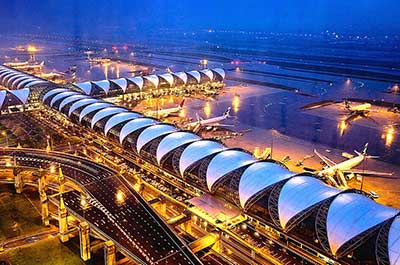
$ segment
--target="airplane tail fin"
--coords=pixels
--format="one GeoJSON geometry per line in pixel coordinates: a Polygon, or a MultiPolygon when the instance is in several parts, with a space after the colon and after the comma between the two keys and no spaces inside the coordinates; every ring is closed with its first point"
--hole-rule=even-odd
{"type": "Polygon", "coordinates": [[[356,150],[354,150],[355,153],[360,156],[361,155],[367,156],[365,155],[367,155],[368,143],[366,143],[362,151],[360,152],[356,150]]]}
{"type": "Polygon", "coordinates": [[[367,154],[368,144],[369,143],[366,143],[362,152],[363,155],[366,155],[367,154]]]}
{"type": "Polygon", "coordinates": [[[346,100],[344,100],[345,108],[345,109],[350,110],[351,108],[351,107],[348,101],[346,100]]]}
{"type": "Polygon", "coordinates": [[[199,122],[203,120],[199,115],[197,112],[196,115],[197,122],[199,122]]]}
{"type": "Polygon", "coordinates": [[[227,117],[231,117],[230,116],[231,107],[227,107],[229,108],[224,112],[223,116],[227,117]]]}
{"type": "Polygon", "coordinates": [[[185,99],[184,99],[180,102],[179,107],[182,108],[183,108],[185,101],[185,99]]]}

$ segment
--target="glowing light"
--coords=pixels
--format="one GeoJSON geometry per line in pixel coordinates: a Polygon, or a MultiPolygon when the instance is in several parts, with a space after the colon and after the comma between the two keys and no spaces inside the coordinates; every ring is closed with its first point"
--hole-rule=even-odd
{"type": "Polygon", "coordinates": [[[54,174],[56,171],[56,169],[54,165],[51,165],[49,169],[50,173],[54,174]]]}
{"type": "Polygon", "coordinates": [[[38,50],[35,46],[31,45],[28,45],[27,47],[27,51],[30,53],[34,53],[38,51],[38,50]]]}
{"type": "Polygon", "coordinates": [[[104,65],[104,73],[105,79],[108,79],[108,65],[106,62],[104,65]]]}
{"type": "Polygon", "coordinates": [[[181,109],[179,113],[179,117],[184,118],[186,116],[185,109],[181,109]]]}
{"type": "Polygon", "coordinates": [[[236,95],[233,97],[232,104],[233,110],[236,114],[238,112],[240,105],[240,96],[238,94],[234,94],[236,95]]]}
{"type": "Polygon", "coordinates": [[[340,134],[342,137],[347,127],[347,122],[346,124],[345,120],[343,120],[339,123],[338,127],[340,132],[340,134]]]}
{"type": "Polygon", "coordinates": [[[394,93],[398,93],[399,91],[399,86],[400,85],[396,84],[392,87],[392,92],[394,93]]]}
{"type": "Polygon", "coordinates": [[[120,78],[120,68],[119,64],[117,64],[116,69],[116,77],[119,78],[120,78]]]}
{"type": "Polygon", "coordinates": [[[349,86],[351,83],[351,79],[349,78],[347,78],[346,82],[346,86],[349,86]]]}
{"type": "Polygon", "coordinates": [[[81,207],[85,208],[87,206],[87,202],[85,197],[82,197],[81,200],[80,205],[81,203],[81,207]]]}
{"type": "Polygon", "coordinates": [[[211,106],[209,102],[206,102],[203,108],[203,111],[206,117],[209,118],[211,113],[211,106]]]}
{"type": "Polygon", "coordinates": [[[118,191],[116,195],[116,199],[119,204],[120,204],[124,203],[125,199],[125,195],[122,191],[118,191]]]}
{"type": "Polygon", "coordinates": [[[394,138],[395,130],[393,126],[391,126],[387,129],[386,134],[383,135],[383,137],[385,140],[385,145],[386,147],[390,147],[393,142],[394,138]]]}
{"type": "Polygon", "coordinates": [[[241,71],[239,67],[236,67],[235,70],[236,72],[240,72],[241,71]]]}

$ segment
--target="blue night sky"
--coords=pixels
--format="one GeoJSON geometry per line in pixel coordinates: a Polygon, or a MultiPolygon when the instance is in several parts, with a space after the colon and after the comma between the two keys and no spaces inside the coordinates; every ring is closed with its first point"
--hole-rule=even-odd
{"type": "Polygon", "coordinates": [[[78,0],[13,0],[3,2],[0,11],[0,32],[31,32],[31,31],[71,33],[78,28],[82,32],[93,32],[100,33],[104,27],[118,28],[122,31],[135,31],[141,33],[149,31],[156,31],[161,28],[168,28],[186,30],[216,29],[262,31],[293,32],[318,33],[327,30],[349,33],[400,33],[400,24],[397,19],[400,12],[400,1],[396,0],[254,0],[239,1],[230,0],[204,0],[200,1],[184,0],[155,0],[151,1],[93,0],[82,1],[78,0]]]}

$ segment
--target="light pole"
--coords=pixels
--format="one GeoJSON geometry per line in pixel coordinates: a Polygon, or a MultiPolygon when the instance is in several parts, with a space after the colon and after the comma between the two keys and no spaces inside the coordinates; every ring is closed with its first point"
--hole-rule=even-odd
{"type": "Polygon", "coordinates": [[[3,131],[2,134],[5,138],[6,146],[7,148],[9,146],[8,137],[7,131],[3,131]]]}

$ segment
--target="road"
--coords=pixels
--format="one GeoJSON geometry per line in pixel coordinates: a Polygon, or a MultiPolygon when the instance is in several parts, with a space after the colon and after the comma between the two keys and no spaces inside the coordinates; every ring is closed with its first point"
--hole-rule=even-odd
{"type": "MultiPolygon", "coordinates": [[[[66,178],[78,184],[90,196],[89,200],[94,207],[82,214],[91,225],[95,229],[113,241],[118,246],[133,257],[138,257],[145,264],[202,264],[198,259],[168,226],[151,208],[140,195],[128,188],[125,182],[114,171],[84,158],[57,152],[50,152],[34,149],[9,149],[0,149],[0,155],[15,157],[18,166],[33,168],[48,168],[52,165],[60,165],[66,178]]],[[[80,212],[73,207],[74,203],[68,203],[69,210],[80,212]]],[[[70,199],[68,194],[66,198],[70,199]]]]}

